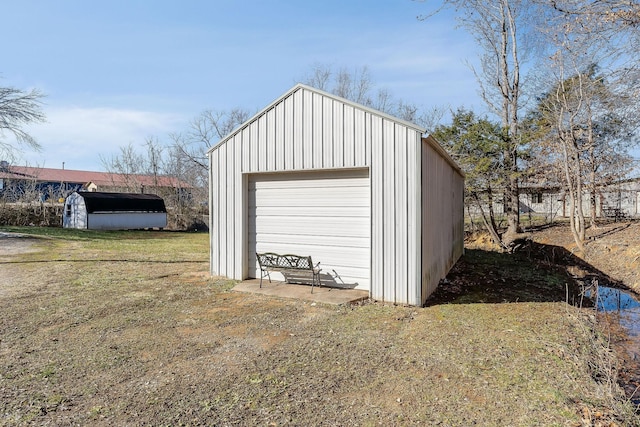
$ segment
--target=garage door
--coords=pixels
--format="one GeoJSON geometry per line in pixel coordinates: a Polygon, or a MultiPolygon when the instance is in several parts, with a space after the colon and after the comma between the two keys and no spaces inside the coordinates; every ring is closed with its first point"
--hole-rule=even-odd
{"type": "MultiPolygon", "coordinates": [[[[314,263],[321,262],[323,283],[369,290],[370,250],[370,196],[368,170],[352,170],[348,171],[332,171],[254,175],[250,177],[248,188],[248,218],[249,276],[261,277],[255,252],[273,252],[283,254],[311,255],[314,263]]],[[[272,279],[283,280],[282,276],[276,274],[272,279]]]]}

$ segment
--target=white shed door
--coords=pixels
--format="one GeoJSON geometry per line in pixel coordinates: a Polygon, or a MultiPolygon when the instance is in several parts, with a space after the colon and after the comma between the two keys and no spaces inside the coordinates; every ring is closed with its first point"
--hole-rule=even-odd
{"type": "MultiPolygon", "coordinates": [[[[361,170],[266,174],[250,176],[248,188],[248,220],[249,276],[259,278],[260,272],[255,253],[266,252],[311,256],[314,263],[320,262],[322,284],[369,289],[370,263],[370,194],[368,173],[367,169],[361,170]]],[[[282,276],[276,273],[271,276],[274,280],[283,280],[282,276]]]]}

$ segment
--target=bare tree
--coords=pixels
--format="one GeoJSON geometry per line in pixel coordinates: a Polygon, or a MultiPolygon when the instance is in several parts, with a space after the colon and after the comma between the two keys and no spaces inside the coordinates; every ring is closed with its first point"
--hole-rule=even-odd
{"type": "Polygon", "coordinates": [[[360,104],[374,108],[374,103],[380,110],[380,107],[391,108],[391,97],[387,90],[380,90],[376,96],[372,95],[372,91],[374,86],[369,69],[365,66],[350,71],[345,66],[336,71],[329,65],[316,64],[312,68],[311,72],[302,79],[302,82],[317,89],[332,93],[336,95],[360,104]]]}
{"type": "Polygon", "coordinates": [[[191,228],[195,223],[200,224],[194,228],[201,229],[204,223],[202,217],[207,195],[206,190],[206,175],[201,168],[186,158],[176,146],[162,144],[157,138],[149,137],[145,141],[141,149],[137,149],[131,144],[121,147],[119,153],[108,158],[100,157],[106,171],[112,174],[112,183],[122,191],[135,192],[152,192],[162,197],[165,201],[168,210],[170,227],[181,229],[191,228]]]}
{"type": "Polygon", "coordinates": [[[207,171],[202,169],[199,165],[194,163],[188,158],[184,156],[182,152],[177,146],[172,144],[165,150],[164,157],[164,170],[167,175],[177,178],[190,186],[191,193],[189,197],[194,204],[203,204],[207,201],[208,178],[207,171]]]}
{"type": "Polygon", "coordinates": [[[150,137],[145,140],[146,156],[145,169],[144,173],[153,177],[154,181],[154,186],[158,187],[160,177],[164,174],[164,154],[165,148],[158,142],[157,138],[150,137]]]}
{"type": "Polygon", "coordinates": [[[568,16],[580,26],[581,30],[593,33],[594,30],[600,32],[612,29],[616,31],[623,29],[635,29],[640,28],[640,4],[636,2],[627,0],[601,0],[597,1],[587,0],[553,0],[551,3],[554,9],[568,16]]]}
{"type": "Polygon", "coordinates": [[[537,112],[541,139],[540,144],[547,147],[551,153],[555,153],[554,158],[560,158],[558,164],[562,171],[566,192],[569,198],[569,212],[570,226],[576,244],[580,250],[584,249],[586,224],[584,211],[583,195],[589,193],[591,225],[595,227],[598,188],[622,177],[628,170],[623,167],[630,164],[626,149],[623,144],[615,143],[624,141],[629,135],[607,115],[600,97],[604,94],[602,79],[591,71],[569,67],[576,64],[563,57],[562,52],[558,52],[554,57],[554,69],[557,75],[555,85],[540,101],[537,112]]]}
{"type": "Polygon", "coordinates": [[[302,79],[304,83],[320,90],[327,91],[327,92],[331,90],[331,81],[333,73],[331,66],[325,64],[317,63],[312,66],[311,72],[302,79]]]}
{"type": "Polygon", "coordinates": [[[200,168],[205,174],[208,168],[207,151],[212,147],[221,139],[228,135],[238,126],[246,121],[250,116],[249,111],[241,108],[235,108],[228,111],[205,110],[190,122],[189,127],[186,132],[169,135],[173,141],[173,145],[181,156],[200,168]]]}
{"type": "Polygon", "coordinates": [[[377,92],[373,98],[370,106],[375,109],[380,111],[387,112],[393,111],[395,105],[395,101],[389,90],[385,88],[380,88],[377,92]]]}
{"type": "Polygon", "coordinates": [[[7,132],[13,135],[18,146],[24,145],[34,149],[40,149],[40,144],[23,128],[31,123],[44,122],[45,116],[41,109],[43,94],[35,89],[29,91],[25,91],[11,87],[0,87],[0,155],[4,158],[11,158],[19,148],[15,145],[6,141],[5,136],[7,132]]]}
{"type": "Polygon", "coordinates": [[[363,105],[371,105],[372,101],[370,95],[373,85],[372,79],[368,67],[364,67],[356,68],[352,73],[345,67],[341,68],[336,75],[335,84],[332,92],[337,95],[363,105]]]}
{"type": "MultiPolygon", "coordinates": [[[[441,8],[432,13],[437,13],[443,8],[450,7],[456,11],[459,22],[475,38],[480,50],[481,70],[474,70],[480,87],[480,92],[486,104],[500,119],[504,138],[506,143],[503,158],[505,165],[505,205],[508,227],[502,238],[504,244],[508,245],[514,241],[520,232],[519,205],[519,180],[520,174],[518,153],[522,142],[520,133],[520,115],[522,107],[521,64],[528,50],[524,45],[524,40],[534,40],[528,38],[528,32],[532,30],[532,25],[526,25],[535,19],[529,2],[518,0],[499,0],[495,1],[475,0],[444,0],[441,8]]],[[[427,19],[434,14],[421,17],[427,19]]]]}
{"type": "Polygon", "coordinates": [[[387,88],[377,88],[369,70],[368,66],[358,67],[351,71],[344,66],[335,72],[331,66],[317,64],[312,67],[312,71],[303,78],[302,82],[317,89],[325,91],[349,100],[432,130],[446,113],[446,107],[433,107],[429,109],[424,109],[417,105],[401,100],[395,99],[387,88]]]}
{"type": "Polygon", "coordinates": [[[546,70],[543,80],[548,86],[545,96],[541,97],[538,108],[542,128],[547,130],[543,144],[548,144],[560,154],[565,186],[569,201],[569,214],[571,230],[578,249],[584,250],[586,225],[583,199],[585,194],[589,195],[590,224],[596,226],[598,188],[620,179],[628,172],[631,162],[627,151],[637,122],[636,104],[635,100],[638,89],[637,79],[627,78],[639,69],[633,59],[635,53],[628,49],[627,39],[620,36],[633,28],[618,19],[623,15],[630,16],[617,9],[603,10],[599,7],[605,3],[623,5],[614,1],[590,2],[567,0],[552,3],[552,7],[545,10],[546,25],[543,32],[550,47],[550,53],[540,69],[546,70]],[[579,4],[585,8],[576,8],[579,4]]]}
{"type": "Polygon", "coordinates": [[[131,144],[121,147],[118,154],[107,158],[101,157],[102,164],[106,171],[124,178],[126,191],[142,191],[136,175],[142,174],[154,177],[156,184],[172,178],[176,184],[170,193],[167,186],[155,185],[154,192],[160,192],[175,215],[175,222],[177,227],[188,227],[196,211],[205,204],[207,197],[206,189],[208,181],[208,166],[207,151],[220,140],[249,118],[249,112],[238,107],[229,111],[206,110],[191,121],[186,132],[169,134],[170,144],[163,144],[156,138],[147,138],[144,144],[145,151],[141,153],[131,144]]]}
{"type": "Polygon", "coordinates": [[[137,152],[137,151],[130,142],[128,145],[120,147],[120,153],[109,157],[100,156],[101,163],[107,172],[111,174],[113,186],[122,188],[123,191],[132,192],[140,192],[141,188],[135,176],[144,173],[147,161],[145,157],[137,152]]]}

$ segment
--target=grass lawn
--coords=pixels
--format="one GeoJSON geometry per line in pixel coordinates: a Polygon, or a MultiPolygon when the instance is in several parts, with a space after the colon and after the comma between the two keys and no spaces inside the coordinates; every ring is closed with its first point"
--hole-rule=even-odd
{"type": "MultiPolygon", "coordinates": [[[[371,301],[355,306],[331,306],[232,292],[233,281],[208,276],[208,234],[165,232],[99,232],[41,228],[0,229],[33,235],[29,238],[0,238],[0,249],[12,240],[26,239],[31,245],[0,259],[0,425],[308,425],[579,426],[605,422],[620,425],[640,425],[609,375],[613,358],[593,322],[593,316],[561,302],[542,302],[434,304],[424,308],[392,306],[371,301]]],[[[499,262],[478,254],[483,264],[499,262]]],[[[549,281],[563,287],[557,277],[549,281]]]]}

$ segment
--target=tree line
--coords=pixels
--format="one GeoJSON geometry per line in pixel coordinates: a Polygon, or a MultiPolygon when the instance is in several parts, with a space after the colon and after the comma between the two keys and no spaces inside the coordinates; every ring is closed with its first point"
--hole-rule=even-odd
{"type": "Polygon", "coordinates": [[[637,101],[640,85],[639,41],[640,3],[615,0],[590,1],[586,0],[499,0],[488,2],[480,0],[445,0],[421,19],[427,19],[444,9],[453,9],[461,25],[476,39],[479,50],[479,67],[473,68],[481,94],[490,113],[499,120],[461,108],[455,111],[451,125],[436,127],[434,136],[443,143],[467,173],[467,203],[480,211],[484,225],[496,242],[508,250],[521,235],[519,197],[523,181],[560,185],[569,199],[568,215],[575,242],[580,250],[584,250],[586,226],[596,226],[596,196],[598,187],[625,177],[633,167],[629,149],[637,145],[638,118],[637,101]],[[496,196],[501,198],[507,219],[506,231],[498,227],[493,207],[496,196]],[[583,209],[583,194],[589,194],[590,211],[588,217],[583,209]]]}

